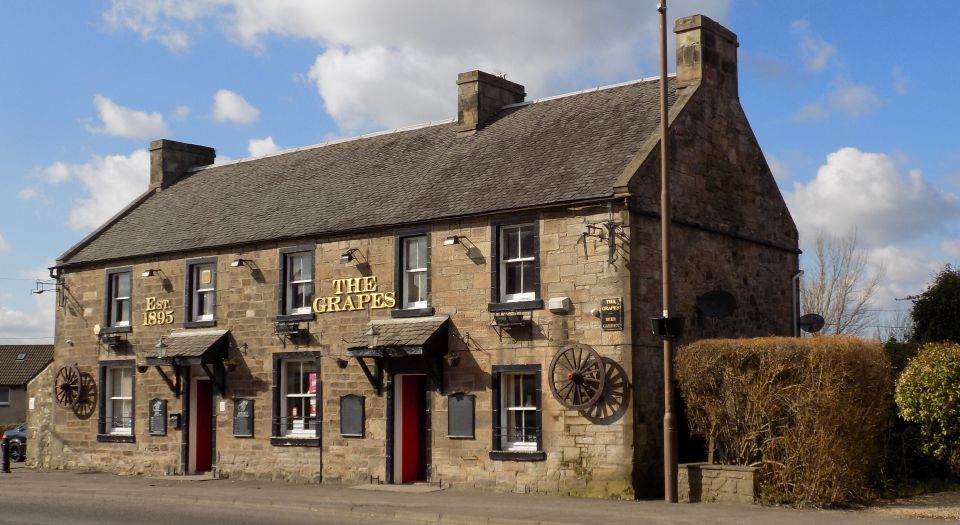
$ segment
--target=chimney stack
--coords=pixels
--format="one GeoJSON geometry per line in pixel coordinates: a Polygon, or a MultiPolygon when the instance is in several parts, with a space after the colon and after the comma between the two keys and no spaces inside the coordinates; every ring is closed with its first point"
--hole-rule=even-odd
{"type": "Polygon", "coordinates": [[[213,148],[162,139],[150,142],[150,188],[163,190],[187,176],[189,169],[213,164],[217,155],[213,148]]]}
{"type": "Polygon", "coordinates": [[[695,82],[714,87],[727,94],[738,97],[737,63],[737,49],[739,45],[735,34],[715,21],[703,15],[695,15],[678,19],[675,24],[677,64],[677,79],[680,85],[691,82],[695,82]]]}
{"type": "Polygon", "coordinates": [[[524,86],[482,71],[475,70],[470,72],[460,73],[457,80],[458,90],[458,121],[457,132],[458,136],[469,136],[493,120],[502,107],[511,104],[523,102],[526,94],[524,86]]]}

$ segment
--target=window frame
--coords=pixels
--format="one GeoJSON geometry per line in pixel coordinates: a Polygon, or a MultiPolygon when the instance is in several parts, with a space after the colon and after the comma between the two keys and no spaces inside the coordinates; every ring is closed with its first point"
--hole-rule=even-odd
{"type": "Polygon", "coordinates": [[[542,401],[543,394],[542,381],[542,370],[539,364],[532,365],[493,365],[491,375],[492,439],[490,455],[490,459],[497,460],[530,461],[542,461],[546,459],[546,455],[543,449],[543,432],[542,401]],[[524,410],[533,412],[534,423],[533,428],[536,438],[535,445],[521,446],[516,442],[508,442],[505,430],[508,412],[506,403],[507,395],[505,383],[507,377],[524,375],[534,375],[534,395],[535,403],[533,407],[524,410]]]}
{"type": "Polygon", "coordinates": [[[278,297],[278,308],[277,321],[294,321],[315,320],[315,314],[312,308],[312,304],[317,292],[315,254],[315,245],[300,245],[281,248],[279,252],[278,297]],[[310,281],[305,280],[297,281],[297,283],[309,283],[312,289],[310,295],[307,307],[301,307],[299,313],[288,307],[288,303],[294,283],[287,280],[290,256],[305,254],[311,273],[310,281]]]}
{"type": "Polygon", "coordinates": [[[322,429],[322,389],[320,352],[278,352],[273,354],[273,382],[271,386],[272,392],[271,445],[282,446],[319,447],[322,429]],[[283,422],[287,418],[283,416],[286,398],[286,373],[287,363],[313,361],[317,377],[317,385],[316,390],[313,394],[316,408],[316,422],[312,434],[307,432],[297,433],[286,433],[283,422]]]}
{"type": "Polygon", "coordinates": [[[397,299],[397,307],[391,311],[391,316],[395,318],[402,318],[428,316],[434,315],[434,309],[432,305],[432,237],[430,232],[422,230],[408,230],[395,234],[395,271],[394,280],[397,299]],[[425,237],[425,266],[422,272],[426,274],[424,290],[425,300],[412,305],[406,305],[407,280],[406,259],[406,242],[410,239],[425,237]]]}
{"type": "Polygon", "coordinates": [[[218,257],[204,257],[185,260],[185,295],[184,299],[185,311],[183,326],[187,328],[210,327],[216,326],[217,290],[218,257]],[[213,313],[209,319],[200,319],[196,317],[197,300],[199,292],[195,277],[195,271],[201,267],[211,265],[213,271],[211,287],[209,291],[204,290],[204,293],[210,293],[213,306],[213,313]]]}
{"type": "Polygon", "coordinates": [[[102,442],[134,443],[136,431],[136,381],[137,373],[135,360],[108,360],[99,362],[99,373],[100,387],[98,392],[99,402],[98,428],[97,441],[102,442]],[[130,369],[130,425],[128,430],[116,431],[109,422],[111,418],[109,406],[114,398],[123,399],[119,396],[112,396],[110,374],[112,370],[130,369]]]}
{"type": "Polygon", "coordinates": [[[491,302],[488,306],[488,311],[493,312],[544,309],[541,290],[540,226],[541,222],[537,216],[528,215],[499,220],[491,221],[491,302]],[[511,261],[504,261],[503,233],[510,228],[518,228],[527,225],[532,226],[532,256],[511,261]],[[532,294],[513,294],[509,296],[505,293],[506,263],[515,262],[523,260],[533,260],[533,269],[531,277],[533,290],[532,294]]]}
{"type": "Polygon", "coordinates": [[[105,273],[104,298],[103,309],[103,321],[102,330],[106,333],[118,333],[131,332],[133,324],[132,322],[133,290],[133,266],[122,267],[107,269],[105,273]],[[113,320],[115,310],[114,303],[120,297],[114,297],[114,276],[118,276],[126,273],[129,280],[129,295],[125,300],[129,303],[128,314],[128,319],[125,324],[115,324],[113,320]]]}
{"type": "Polygon", "coordinates": [[[1,395],[0,397],[0,406],[6,407],[11,405],[11,396],[12,388],[5,386],[0,386],[0,393],[6,392],[5,401],[1,395]]]}

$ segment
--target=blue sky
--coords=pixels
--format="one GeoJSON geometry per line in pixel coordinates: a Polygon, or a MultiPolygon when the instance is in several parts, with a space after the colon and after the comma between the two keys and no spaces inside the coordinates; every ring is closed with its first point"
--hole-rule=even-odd
{"type": "MultiPolygon", "coordinates": [[[[160,137],[216,147],[220,160],[242,158],[368,132],[446,118],[455,115],[455,73],[478,68],[501,74],[526,86],[531,99],[658,74],[655,1],[493,0],[481,14],[466,1],[347,2],[246,0],[38,2],[7,0],[0,21],[0,185],[0,343],[52,341],[53,294],[30,295],[34,279],[43,277],[55,258],[147,187],[147,142],[160,137]]],[[[876,310],[902,309],[909,304],[892,300],[921,290],[939,266],[960,259],[957,221],[960,215],[960,142],[949,123],[959,114],[956,45],[947,22],[960,16],[960,2],[931,0],[905,8],[902,2],[671,0],[669,19],[699,12],[715,18],[739,35],[740,98],[806,242],[822,227],[840,234],[854,228],[875,272],[882,265],[886,270],[876,310]]]]}

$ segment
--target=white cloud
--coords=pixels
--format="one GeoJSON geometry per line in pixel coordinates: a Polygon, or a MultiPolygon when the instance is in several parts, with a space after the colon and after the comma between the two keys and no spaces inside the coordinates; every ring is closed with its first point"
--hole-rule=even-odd
{"type": "Polygon", "coordinates": [[[257,157],[271,154],[281,150],[279,146],[274,143],[272,136],[269,136],[263,139],[250,139],[248,143],[248,149],[250,156],[257,157]]]}
{"type": "Polygon", "coordinates": [[[829,61],[836,53],[836,49],[833,45],[811,32],[809,21],[805,19],[801,19],[793,22],[791,26],[793,31],[800,34],[800,52],[802,60],[808,69],[812,71],[819,71],[825,68],[829,61]]]}
{"type": "Polygon", "coordinates": [[[44,178],[48,183],[57,184],[68,181],[70,177],[69,167],[64,162],[55,162],[55,163],[40,170],[40,176],[44,178]]]}
{"type": "Polygon", "coordinates": [[[175,120],[182,121],[188,117],[191,111],[191,108],[185,105],[177,106],[171,116],[175,120]]]}
{"type": "Polygon", "coordinates": [[[828,155],[826,163],[820,167],[815,178],[805,184],[795,181],[792,192],[785,192],[784,196],[803,238],[812,238],[816,230],[823,229],[836,234],[842,234],[856,228],[860,240],[868,247],[883,247],[902,240],[913,239],[940,229],[946,221],[960,217],[960,204],[956,196],[939,191],[928,184],[917,169],[903,175],[890,155],[880,153],[867,153],[848,146],[828,155]]]}
{"type": "MultiPolygon", "coordinates": [[[[308,74],[329,112],[343,129],[356,130],[398,126],[455,116],[456,102],[454,81],[458,72],[475,69],[509,73],[511,79],[525,85],[532,97],[559,93],[584,87],[584,82],[598,84],[656,74],[658,12],[651,6],[630,0],[583,2],[547,0],[488,0],[481,10],[470,0],[409,0],[404,2],[287,0],[282,2],[257,2],[250,0],[211,0],[192,2],[184,9],[181,2],[157,2],[149,0],[115,0],[104,16],[112,26],[136,31],[146,39],[172,39],[168,47],[180,49],[187,36],[200,27],[221,27],[236,43],[260,52],[271,37],[313,40],[323,50],[314,60],[308,74]],[[464,12],[470,12],[470,24],[464,25],[464,12]]],[[[677,16],[701,12],[723,23],[729,10],[730,0],[676,0],[669,11],[677,16]]]]}
{"type": "Polygon", "coordinates": [[[7,242],[4,237],[0,233],[0,253],[6,252],[10,250],[9,244],[7,242]]]}
{"type": "Polygon", "coordinates": [[[894,89],[899,95],[904,96],[908,95],[910,85],[912,81],[903,71],[900,66],[894,66],[891,72],[893,85],[894,89]]]}
{"type": "Polygon", "coordinates": [[[217,122],[232,122],[240,124],[248,124],[256,121],[259,117],[260,111],[249,103],[241,95],[229,90],[222,89],[217,91],[214,97],[214,117],[217,122]]]}
{"type": "Polygon", "coordinates": [[[854,117],[862,116],[871,112],[882,103],[879,96],[868,86],[860,84],[854,84],[841,87],[828,94],[828,100],[833,108],[846,113],[854,117]]]}
{"type": "Polygon", "coordinates": [[[97,93],[94,99],[102,125],[98,126],[86,125],[89,132],[134,139],[159,138],[167,134],[167,128],[162,115],[158,113],[148,113],[117,105],[109,98],[97,93]]]}
{"type": "Polygon", "coordinates": [[[817,121],[825,119],[827,116],[826,110],[818,103],[810,103],[799,110],[793,117],[794,120],[802,122],[809,121],[817,121]]]}
{"type": "Polygon", "coordinates": [[[18,198],[22,200],[29,200],[33,198],[38,195],[39,190],[35,187],[25,187],[18,192],[18,198]]]}
{"type": "Polygon", "coordinates": [[[54,333],[55,298],[54,292],[32,295],[33,308],[29,311],[15,309],[0,305],[0,341],[7,339],[12,343],[24,343],[23,339],[49,338],[51,341],[33,340],[29,342],[35,343],[52,342],[54,333]]]}
{"type": "Polygon", "coordinates": [[[769,167],[773,175],[778,182],[782,182],[790,180],[793,178],[793,172],[790,166],[781,161],[772,154],[766,153],[765,156],[769,167]]]}
{"type": "Polygon", "coordinates": [[[960,240],[950,239],[946,239],[940,242],[940,249],[946,254],[956,259],[960,259],[960,240]]]}

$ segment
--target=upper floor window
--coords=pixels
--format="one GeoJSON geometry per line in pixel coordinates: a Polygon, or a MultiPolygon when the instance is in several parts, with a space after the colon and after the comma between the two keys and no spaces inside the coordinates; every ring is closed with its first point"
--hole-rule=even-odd
{"type": "Polygon", "coordinates": [[[208,323],[215,320],[216,293],[216,258],[206,258],[187,261],[188,286],[186,303],[188,309],[187,321],[195,323],[208,323]]]}
{"type": "Polygon", "coordinates": [[[499,302],[512,302],[533,300],[537,298],[539,285],[539,268],[537,223],[517,225],[507,225],[499,227],[499,302]]]}
{"type": "Polygon", "coordinates": [[[131,311],[131,279],[132,269],[127,268],[108,270],[107,275],[106,305],[105,326],[118,328],[125,327],[130,327],[131,311]]]}
{"type": "Polygon", "coordinates": [[[428,239],[426,235],[413,236],[401,238],[402,246],[402,280],[401,284],[402,308],[407,309],[426,308],[428,304],[428,264],[429,260],[428,239]]]}
{"type": "Polygon", "coordinates": [[[281,250],[281,273],[282,277],[281,300],[281,315],[312,314],[312,304],[314,296],[314,252],[312,247],[303,249],[299,248],[290,248],[281,250]]]}

